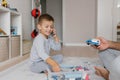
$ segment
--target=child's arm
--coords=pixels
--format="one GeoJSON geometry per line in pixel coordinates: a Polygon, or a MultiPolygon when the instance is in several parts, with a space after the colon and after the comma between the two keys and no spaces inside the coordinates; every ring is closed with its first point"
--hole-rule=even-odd
{"type": "Polygon", "coordinates": [[[50,57],[46,59],[46,62],[51,66],[53,71],[55,72],[59,72],[60,70],[59,64],[56,63],[58,62],[56,62],[51,58],[50,57]]]}
{"type": "Polygon", "coordinates": [[[53,30],[53,37],[55,41],[55,42],[59,43],[59,39],[56,32],[55,27],[53,30]]]}
{"type": "Polygon", "coordinates": [[[59,43],[59,39],[57,35],[54,35],[54,38],[55,42],[59,43]]]}
{"type": "Polygon", "coordinates": [[[52,49],[55,50],[61,50],[61,44],[59,39],[56,33],[56,30],[54,28],[53,33],[54,34],[51,38],[51,40],[50,44],[52,49]]]}

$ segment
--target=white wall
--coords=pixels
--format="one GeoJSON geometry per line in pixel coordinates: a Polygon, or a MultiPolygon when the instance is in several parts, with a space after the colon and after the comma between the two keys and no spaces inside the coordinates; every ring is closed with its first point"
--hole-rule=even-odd
{"type": "Polygon", "coordinates": [[[18,12],[22,14],[22,24],[23,38],[26,39],[31,39],[31,34],[30,36],[32,29],[32,19],[31,15],[32,5],[32,1],[30,0],[7,0],[7,1],[10,5],[11,8],[17,8],[18,12]]]}
{"type": "Polygon", "coordinates": [[[119,25],[120,23],[120,0],[114,0],[113,13],[113,40],[116,41],[117,41],[117,25],[119,25]],[[118,6],[119,4],[119,8],[118,6]]]}
{"type": "Polygon", "coordinates": [[[97,10],[96,11],[97,7],[97,1],[95,0],[63,0],[63,39],[64,45],[84,45],[86,40],[90,38],[94,38],[96,36],[96,32],[97,18],[97,12],[96,14],[97,10]]]}
{"type": "Polygon", "coordinates": [[[53,16],[55,20],[55,27],[57,31],[57,33],[60,39],[62,40],[62,27],[63,29],[62,22],[62,0],[46,0],[46,12],[53,16]]]}
{"type": "Polygon", "coordinates": [[[113,18],[114,20],[113,16],[113,12],[114,0],[108,0],[110,1],[106,0],[98,0],[98,4],[97,2],[98,6],[97,13],[97,36],[102,36],[106,38],[106,39],[113,40],[113,35],[114,37],[113,32],[114,28],[113,27],[114,23],[113,25],[113,18]]]}
{"type": "MultiPolygon", "coordinates": [[[[96,37],[96,33],[98,37],[99,36],[102,36],[106,38],[111,40],[115,40],[116,38],[115,36],[116,32],[115,27],[116,29],[116,11],[114,11],[115,6],[115,2],[113,2],[118,0],[63,0],[63,6],[62,4],[63,10],[63,27],[62,24],[61,20],[62,18],[62,13],[57,10],[61,8],[61,0],[47,0],[47,12],[54,16],[56,21],[58,21],[54,24],[57,26],[57,30],[60,37],[62,40],[62,27],[63,29],[63,42],[66,44],[82,44],[84,43],[86,39],[96,37]]],[[[32,19],[31,15],[32,1],[30,0],[7,0],[11,7],[16,7],[18,10],[22,15],[22,19],[23,35],[25,39],[31,39],[31,36],[30,36],[32,29],[32,19]]]]}
{"type": "Polygon", "coordinates": [[[116,6],[118,0],[73,0],[63,0],[63,37],[64,45],[84,45],[84,41],[85,43],[86,39],[93,38],[97,36],[101,36],[104,37],[109,40],[113,40],[116,41],[117,37],[116,33],[116,29],[118,22],[118,9],[116,8],[117,4],[116,6]]]}

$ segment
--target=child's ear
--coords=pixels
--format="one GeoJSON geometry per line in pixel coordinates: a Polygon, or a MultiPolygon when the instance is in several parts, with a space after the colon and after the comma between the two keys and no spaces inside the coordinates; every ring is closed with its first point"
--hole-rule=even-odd
{"type": "Polygon", "coordinates": [[[37,27],[40,31],[41,29],[41,28],[40,24],[37,24],[37,27]]]}

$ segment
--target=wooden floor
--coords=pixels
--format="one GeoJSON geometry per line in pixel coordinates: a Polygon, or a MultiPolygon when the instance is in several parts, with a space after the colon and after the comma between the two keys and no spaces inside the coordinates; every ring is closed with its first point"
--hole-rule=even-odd
{"type": "MultiPolygon", "coordinates": [[[[75,46],[73,47],[74,46],[70,47],[66,46],[68,47],[65,46],[64,45],[60,51],[51,51],[52,54],[50,55],[58,54],[62,53],[65,57],[88,57],[93,58],[98,57],[97,52],[97,50],[93,49],[93,48],[88,46],[84,47],[75,46]]],[[[0,71],[2,71],[20,62],[28,58],[29,58],[29,54],[27,54],[22,57],[17,57],[13,59],[6,61],[3,63],[1,64],[0,62],[0,71]]]]}
{"type": "Polygon", "coordinates": [[[2,71],[12,66],[25,60],[29,57],[29,54],[27,54],[21,57],[18,57],[8,60],[5,61],[0,63],[0,71],[2,71]]]}
{"type": "Polygon", "coordinates": [[[74,57],[89,57],[93,58],[94,57],[98,57],[98,53],[97,55],[98,51],[97,50],[92,48],[93,47],[87,46],[81,46],[83,47],[77,46],[68,46],[70,47],[66,46],[68,47],[64,46],[63,46],[61,51],[52,51],[52,55],[57,54],[55,53],[59,54],[57,53],[61,53],[65,56],[74,57]]]}

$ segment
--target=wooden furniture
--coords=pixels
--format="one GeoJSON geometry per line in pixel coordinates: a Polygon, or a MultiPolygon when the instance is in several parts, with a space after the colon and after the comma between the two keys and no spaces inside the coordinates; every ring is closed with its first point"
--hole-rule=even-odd
{"type": "Polygon", "coordinates": [[[19,12],[11,10],[7,8],[0,6],[0,29],[5,33],[7,34],[0,34],[0,62],[3,61],[8,60],[15,57],[20,56],[22,56],[22,29],[21,14],[19,12]]]}

